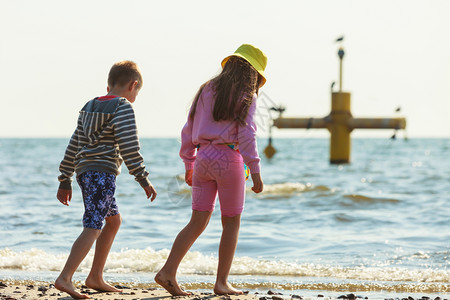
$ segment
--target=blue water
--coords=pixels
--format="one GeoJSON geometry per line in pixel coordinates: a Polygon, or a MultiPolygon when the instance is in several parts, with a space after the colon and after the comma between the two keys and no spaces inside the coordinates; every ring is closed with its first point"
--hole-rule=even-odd
{"type": "MultiPolygon", "coordinates": [[[[450,292],[450,139],[352,139],[352,164],[330,165],[328,161],[328,139],[274,139],[277,154],[270,160],[262,158],[262,169],[265,191],[257,195],[248,190],[236,258],[231,272],[235,281],[248,288],[255,289],[276,285],[279,289],[296,290],[336,290],[353,288],[360,291],[382,290],[404,292],[424,292],[439,294],[450,292]]],[[[73,242],[82,230],[81,220],[83,208],[80,190],[75,183],[71,207],[62,206],[56,198],[58,167],[68,141],[64,139],[0,139],[0,278],[26,278],[32,271],[49,280],[60,270],[73,242]]],[[[163,263],[176,235],[190,218],[190,189],[183,181],[184,167],[178,156],[179,142],[175,139],[141,139],[141,146],[152,181],[158,192],[156,201],[150,204],[141,188],[128,173],[125,165],[117,181],[116,197],[123,220],[105,271],[111,278],[147,282],[163,263]]],[[[180,274],[188,282],[197,276],[196,282],[212,283],[217,261],[217,250],[221,231],[219,207],[217,207],[209,226],[193,247],[180,268],[180,274]]],[[[81,275],[88,270],[90,256],[80,268],[81,275]]],[[[266,145],[266,140],[259,140],[260,154],[266,145]]]]}

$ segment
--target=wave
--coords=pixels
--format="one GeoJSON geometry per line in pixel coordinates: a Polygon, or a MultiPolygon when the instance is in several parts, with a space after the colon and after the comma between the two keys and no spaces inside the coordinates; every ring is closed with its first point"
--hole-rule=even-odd
{"type": "MultiPolygon", "coordinates": [[[[233,286],[242,289],[249,289],[253,290],[264,289],[272,289],[288,291],[311,290],[333,291],[340,292],[369,292],[380,291],[392,293],[402,293],[406,292],[411,293],[446,293],[450,292],[450,287],[448,284],[438,283],[390,283],[382,282],[378,283],[368,282],[355,282],[351,283],[347,282],[321,282],[299,283],[281,283],[267,281],[269,282],[255,282],[257,283],[241,282],[233,283],[233,286]]],[[[207,289],[213,289],[214,284],[211,283],[195,282],[182,283],[183,288],[188,290],[207,289]]]]}
{"type": "MultiPolygon", "coordinates": [[[[315,186],[310,183],[304,184],[296,182],[286,182],[282,183],[270,184],[265,184],[263,192],[257,196],[261,197],[272,197],[278,198],[287,197],[305,192],[318,191],[331,191],[328,187],[323,185],[319,185],[315,186]]],[[[191,188],[184,183],[184,178],[176,177],[176,183],[173,179],[173,184],[169,192],[174,194],[181,195],[189,195],[191,192],[191,188]]],[[[245,191],[252,192],[250,184],[245,191]]]]}
{"type": "MultiPolygon", "coordinates": [[[[356,266],[349,267],[302,263],[279,260],[270,260],[245,257],[235,257],[231,271],[231,275],[271,276],[323,278],[362,280],[376,282],[407,282],[430,283],[450,283],[450,270],[444,269],[393,267],[378,267],[356,266]]],[[[111,252],[105,267],[106,272],[126,274],[135,273],[153,273],[158,271],[165,262],[169,253],[167,249],[156,251],[150,247],[145,249],[126,249],[116,252],[111,252]]],[[[69,253],[49,253],[39,249],[34,249],[22,251],[16,251],[6,248],[0,250],[0,269],[21,270],[33,272],[40,271],[60,271],[69,253]]],[[[217,257],[193,251],[188,253],[180,265],[179,274],[184,275],[214,275],[217,267],[217,257]]],[[[78,271],[88,272],[91,266],[94,254],[92,250],[80,266],[78,271]]]]}
{"type": "Polygon", "coordinates": [[[382,198],[370,197],[362,195],[356,194],[347,194],[342,197],[349,199],[353,202],[356,203],[367,204],[386,203],[399,203],[400,201],[401,200],[389,198],[382,198]]]}
{"type": "MultiPolygon", "coordinates": [[[[324,185],[314,185],[310,183],[305,184],[297,182],[282,182],[284,183],[266,184],[265,183],[263,192],[254,196],[258,198],[269,199],[281,199],[291,197],[300,194],[310,192],[315,192],[317,197],[329,196],[331,194],[335,192],[335,190],[324,185]]],[[[341,204],[345,206],[357,204],[358,205],[396,204],[402,201],[400,200],[392,198],[373,197],[357,194],[345,194],[341,197],[351,200],[341,204]]],[[[191,193],[191,188],[184,183],[184,178],[179,177],[173,182],[172,187],[169,193],[179,197],[190,197],[191,193]]],[[[246,189],[247,193],[252,193],[251,189],[251,185],[248,185],[246,189]]]]}
{"type": "Polygon", "coordinates": [[[264,190],[260,195],[271,195],[286,196],[305,192],[314,191],[326,191],[331,190],[327,187],[322,185],[315,186],[310,183],[304,184],[296,182],[283,182],[285,183],[269,184],[264,185],[264,190]]]}
{"type": "MultiPolygon", "coordinates": [[[[283,198],[307,192],[317,192],[323,194],[329,195],[329,193],[334,193],[335,190],[324,185],[314,185],[310,183],[305,184],[298,182],[282,182],[284,183],[266,184],[265,183],[263,192],[257,195],[258,198],[283,198]]],[[[356,194],[343,194],[343,198],[351,200],[352,203],[359,204],[368,204],[391,203],[393,204],[401,202],[399,199],[390,198],[372,197],[356,194]]],[[[168,192],[175,194],[185,196],[191,194],[191,188],[184,183],[184,175],[176,178],[176,183],[174,180],[173,188],[168,192]]],[[[247,192],[251,193],[251,185],[248,185],[246,189],[247,192]]]]}

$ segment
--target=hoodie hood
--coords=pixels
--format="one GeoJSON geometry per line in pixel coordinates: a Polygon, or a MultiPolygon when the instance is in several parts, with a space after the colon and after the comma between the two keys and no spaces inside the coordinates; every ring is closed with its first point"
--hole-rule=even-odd
{"type": "Polygon", "coordinates": [[[79,121],[83,130],[83,134],[88,140],[90,144],[96,144],[101,137],[103,136],[103,132],[107,125],[111,120],[117,110],[119,106],[123,101],[128,101],[122,97],[116,97],[111,99],[105,100],[101,100],[101,98],[96,98],[90,101],[84,106],[80,112],[79,121]]]}

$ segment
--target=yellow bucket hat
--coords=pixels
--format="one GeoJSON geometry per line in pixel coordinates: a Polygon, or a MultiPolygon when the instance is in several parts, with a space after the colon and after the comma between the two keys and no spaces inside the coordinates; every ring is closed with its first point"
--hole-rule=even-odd
{"type": "Polygon", "coordinates": [[[265,84],[266,80],[264,73],[267,63],[267,56],[259,49],[249,44],[242,44],[233,54],[223,59],[221,64],[223,68],[231,56],[235,56],[240,57],[244,59],[250,63],[257,71],[262,77],[261,88],[265,84]]]}

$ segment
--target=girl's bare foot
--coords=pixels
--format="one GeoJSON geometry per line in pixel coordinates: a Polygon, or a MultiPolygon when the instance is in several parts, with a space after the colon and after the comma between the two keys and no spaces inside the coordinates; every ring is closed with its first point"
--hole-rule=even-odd
{"type": "Polygon", "coordinates": [[[88,276],[88,277],[85,282],[86,286],[92,289],[103,292],[122,292],[122,290],[115,288],[115,287],[108,284],[102,279],[104,278],[96,279],[88,276]]]}
{"type": "Polygon", "coordinates": [[[82,294],[76,291],[75,287],[73,286],[72,282],[63,280],[62,278],[58,278],[55,282],[55,288],[70,295],[72,298],[77,299],[89,299],[89,296],[85,294],[82,294]]]}
{"type": "Polygon", "coordinates": [[[214,289],[214,293],[218,295],[226,295],[224,294],[231,295],[242,295],[243,293],[243,292],[234,288],[227,282],[225,284],[216,282],[214,289]]]}
{"type": "Polygon", "coordinates": [[[161,271],[159,272],[158,272],[154,279],[160,285],[170,293],[171,295],[176,296],[187,296],[192,294],[187,292],[186,292],[181,289],[177,282],[175,277],[168,276],[161,271]]]}

